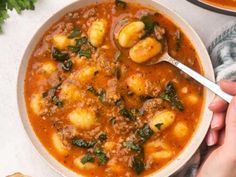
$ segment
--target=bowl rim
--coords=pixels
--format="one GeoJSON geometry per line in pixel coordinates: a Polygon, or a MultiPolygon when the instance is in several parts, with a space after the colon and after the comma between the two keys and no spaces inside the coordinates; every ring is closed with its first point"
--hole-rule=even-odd
{"type": "Polygon", "coordinates": [[[236,16],[236,10],[222,7],[209,3],[205,2],[201,0],[187,0],[187,1],[196,5],[203,8],[217,13],[224,14],[230,16],[236,16]]]}
{"type": "MultiPolygon", "coordinates": [[[[112,0],[89,0],[85,1],[81,0],[78,0],[67,5],[61,8],[55,13],[49,16],[44,22],[37,30],[29,42],[21,59],[20,66],[18,71],[17,82],[17,98],[18,110],[22,123],[30,141],[40,156],[55,171],[62,176],[67,176],[76,177],[83,176],[74,172],[70,169],[66,167],[56,160],[46,149],[41,142],[34,131],[29,119],[27,112],[25,101],[24,92],[24,85],[25,75],[27,68],[29,59],[36,46],[44,33],[55,23],[59,20],[67,13],[80,8],[85,7],[90,4],[100,3],[104,2],[108,2],[112,0]]],[[[162,3],[158,2],[158,0],[148,0],[144,1],[140,0],[125,0],[130,3],[136,3],[155,9],[159,8],[158,11],[165,15],[169,19],[181,29],[188,37],[195,49],[199,57],[200,64],[202,65],[202,69],[207,78],[213,81],[215,81],[214,73],[212,64],[206,48],[198,35],[190,25],[179,15],[173,10],[167,7],[162,3]],[[204,60],[200,58],[200,56],[204,58],[204,60]],[[186,33],[191,33],[191,37],[189,34],[186,33]],[[206,64],[205,66],[202,64],[206,64]]],[[[202,112],[201,119],[202,119],[198,127],[190,141],[177,157],[164,167],[150,175],[156,177],[166,177],[171,175],[175,173],[183,167],[186,162],[190,159],[199,147],[203,140],[206,134],[210,124],[212,114],[207,108],[207,106],[212,100],[215,95],[205,88],[204,89],[205,101],[202,112]]]]}

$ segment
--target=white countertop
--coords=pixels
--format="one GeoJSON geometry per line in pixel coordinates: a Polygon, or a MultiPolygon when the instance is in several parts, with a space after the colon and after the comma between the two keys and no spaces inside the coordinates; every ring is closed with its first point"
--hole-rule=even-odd
{"type": "MultiPolygon", "coordinates": [[[[5,34],[0,35],[0,144],[0,176],[2,177],[18,171],[34,177],[59,177],[59,175],[51,169],[39,155],[30,142],[24,130],[17,110],[16,91],[17,74],[21,58],[30,39],[43,22],[53,13],[74,0],[38,0],[35,11],[28,11],[19,16],[14,12],[12,12],[4,27],[5,34]]],[[[228,22],[232,20],[236,21],[236,17],[231,17],[214,13],[195,6],[184,0],[158,0],[176,11],[190,23],[200,36],[205,44],[207,43],[213,32],[221,27],[228,22]]]]}

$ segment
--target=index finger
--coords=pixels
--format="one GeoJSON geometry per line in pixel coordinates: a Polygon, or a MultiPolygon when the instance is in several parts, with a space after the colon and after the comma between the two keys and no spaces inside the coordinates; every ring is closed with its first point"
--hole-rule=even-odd
{"type": "Polygon", "coordinates": [[[236,96],[236,82],[229,81],[225,80],[223,80],[219,82],[219,84],[222,90],[234,96],[235,94],[236,96]]]}

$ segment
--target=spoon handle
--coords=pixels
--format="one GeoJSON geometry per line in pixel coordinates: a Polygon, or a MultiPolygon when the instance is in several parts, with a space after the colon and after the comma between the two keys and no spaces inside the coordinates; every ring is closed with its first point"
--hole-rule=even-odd
{"type": "Polygon", "coordinates": [[[194,79],[209,89],[216,94],[229,103],[230,103],[233,97],[230,95],[221,90],[221,88],[216,84],[204,77],[190,68],[185,65],[181,63],[169,56],[170,57],[166,57],[165,60],[166,61],[172,64],[181,70],[194,79]]]}

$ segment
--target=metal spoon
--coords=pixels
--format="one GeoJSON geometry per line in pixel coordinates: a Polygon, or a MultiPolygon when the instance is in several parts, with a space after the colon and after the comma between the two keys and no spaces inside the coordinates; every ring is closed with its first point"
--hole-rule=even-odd
{"type": "MultiPolygon", "coordinates": [[[[166,50],[166,51],[158,60],[152,61],[146,64],[149,65],[153,65],[157,64],[161,62],[167,62],[173,65],[178,68],[197,81],[201,84],[203,85],[219,96],[223,99],[229,103],[230,103],[233,97],[230,95],[221,90],[221,88],[216,84],[204,77],[190,68],[183,64],[178,61],[170,56],[167,51],[169,50],[166,50]]],[[[168,46],[166,45],[165,45],[166,47],[168,46]]]]}

